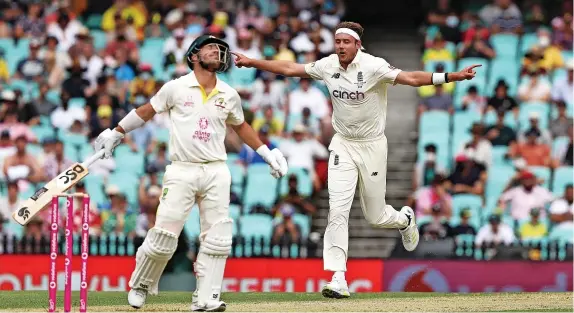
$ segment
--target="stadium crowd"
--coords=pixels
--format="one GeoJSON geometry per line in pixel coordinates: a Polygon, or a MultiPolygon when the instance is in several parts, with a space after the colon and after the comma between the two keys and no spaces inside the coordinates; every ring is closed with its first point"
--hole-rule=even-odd
{"type": "MultiPolygon", "coordinates": [[[[213,34],[227,41],[232,49],[250,57],[311,62],[334,51],[333,29],[345,11],[341,1],[155,1],[152,7],[136,0],[117,0],[102,14],[85,10],[74,2],[59,0],[47,3],[43,1],[19,1],[3,2],[0,24],[0,79],[2,83],[0,115],[0,179],[1,183],[0,233],[21,237],[40,237],[48,232],[49,210],[22,228],[11,220],[11,213],[37,189],[75,162],[82,160],[93,153],[93,139],[103,130],[115,124],[130,110],[146,103],[165,82],[190,72],[183,57],[191,42],[201,34],[213,34]]],[[[312,193],[324,187],[326,167],[319,162],[329,157],[326,147],[332,133],[330,122],[330,101],[325,87],[309,80],[293,80],[249,69],[235,67],[218,77],[240,91],[247,120],[270,148],[280,147],[291,166],[289,176],[278,182],[269,175],[263,160],[231,131],[227,137],[228,161],[233,178],[231,214],[234,218],[242,217],[236,231],[245,236],[263,234],[278,242],[285,238],[297,241],[309,233],[310,218],[316,209],[308,200],[312,193]]],[[[77,192],[88,192],[91,197],[91,233],[142,237],[154,222],[155,210],[162,194],[161,186],[162,174],[168,163],[168,124],[165,115],[160,114],[144,127],[132,132],[115,152],[114,158],[96,162],[90,169],[90,175],[74,188],[77,192]]],[[[185,231],[191,238],[199,233],[198,209],[194,209],[185,231]]],[[[76,212],[76,225],[80,220],[80,213],[76,212]]]]}
{"type": "Polygon", "coordinates": [[[418,146],[419,156],[413,175],[413,194],[409,202],[416,207],[421,235],[429,241],[450,237],[471,242],[478,246],[485,243],[510,245],[518,241],[537,241],[554,240],[573,243],[573,137],[572,118],[574,114],[573,89],[574,65],[572,46],[573,42],[572,1],[562,1],[562,7],[541,1],[521,1],[521,6],[510,0],[496,0],[474,8],[470,3],[461,7],[449,0],[438,0],[436,7],[429,9],[424,31],[422,66],[429,71],[446,72],[477,63],[483,64],[475,80],[419,88],[420,103],[418,111],[418,146]]]}

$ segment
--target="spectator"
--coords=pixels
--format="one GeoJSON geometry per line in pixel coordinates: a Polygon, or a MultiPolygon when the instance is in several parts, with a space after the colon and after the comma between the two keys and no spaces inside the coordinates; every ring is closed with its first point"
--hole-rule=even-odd
{"type": "Polygon", "coordinates": [[[431,10],[427,16],[427,21],[429,25],[434,25],[438,26],[441,34],[443,34],[446,39],[451,42],[458,42],[460,38],[460,34],[458,29],[459,23],[459,19],[456,12],[450,5],[449,0],[438,0],[436,7],[431,10]]]}
{"type": "Polygon", "coordinates": [[[538,112],[531,112],[529,115],[529,119],[530,127],[526,130],[520,131],[518,136],[518,140],[521,144],[527,141],[525,134],[531,130],[537,130],[540,134],[539,142],[551,146],[552,144],[552,139],[550,131],[547,129],[542,129],[539,125],[539,121],[540,117],[538,112]]]}
{"type": "Polygon", "coordinates": [[[413,173],[413,189],[415,192],[418,188],[429,186],[434,179],[438,175],[442,175],[446,174],[446,170],[443,165],[436,161],[437,155],[437,149],[436,145],[432,144],[427,144],[424,148],[425,154],[415,165],[413,173]]]}
{"type": "Polygon", "coordinates": [[[487,102],[485,97],[478,94],[478,90],[476,86],[473,85],[468,88],[467,93],[462,99],[462,110],[467,111],[474,112],[482,114],[486,111],[487,102]]]}
{"type": "Polygon", "coordinates": [[[97,110],[97,111],[92,117],[90,123],[90,139],[96,138],[103,130],[108,128],[113,127],[112,125],[117,123],[117,116],[115,116],[112,107],[108,105],[100,105],[97,110]]]}
{"type": "MultiPolygon", "coordinates": [[[[572,19],[572,6],[569,2],[570,8],[564,10],[563,16],[556,17],[550,22],[554,30],[554,35],[553,42],[557,45],[562,49],[568,51],[572,51],[573,40],[572,19]]],[[[568,1],[563,2],[568,4],[568,1]]]]}
{"type": "MultiPolygon", "coordinates": [[[[115,40],[110,40],[106,46],[105,51],[105,55],[116,59],[116,64],[120,65],[124,63],[118,60],[117,52],[121,50],[124,51],[124,56],[127,51],[137,51],[138,49],[137,44],[133,41],[128,38],[125,33],[119,32],[115,35],[115,40]]],[[[114,67],[116,66],[111,66],[114,67]]]]}
{"type": "Polygon", "coordinates": [[[280,209],[283,204],[288,204],[292,205],[296,212],[301,214],[312,215],[316,212],[316,207],[305,197],[300,194],[298,186],[299,184],[297,175],[291,174],[288,178],[288,190],[287,194],[282,197],[278,204],[277,203],[271,213],[276,212],[280,209]]]}
{"type": "Polygon", "coordinates": [[[62,90],[68,94],[70,98],[85,98],[88,94],[88,89],[90,86],[90,82],[83,77],[83,76],[87,69],[81,65],[79,60],[75,60],[69,68],[67,69],[69,73],[69,77],[63,82],[62,86],[62,90]]]}
{"type": "Polygon", "coordinates": [[[469,220],[472,215],[472,211],[468,208],[466,208],[460,211],[460,224],[452,228],[452,235],[455,237],[459,235],[476,235],[477,231],[476,230],[473,226],[469,224],[469,220]]]}
{"type": "Polygon", "coordinates": [[[518,104],[514,98],[508,95],[508,87],[504,81],[500,80],[495,88],[495,95],[488,100],[488,105],[487,110],[503,111],[504,112],[512,111],[517,118],[519,110],[518,104]]]}
{"type": "Polygon", "coordinates": [[[102,22],[101,26],[103,30],[107,32],[112,31],[116,29],[116,24],[118,21],[117,16],[124,20],[131,19],[133,20],[133,24],[138,30],[142,30],[145,25],[147,21],[146,16],[146,12],[144,12],[134,4],[127,0],[115,0],[113,5],[105,11],[102,18],[102,22]]]}
{"type": "Polygon", "coordinates": [[[131,53],[136,50],[131,51],[131,50],[118,49],[115,53],[115,58],[117,62],[118,66],[115,72],[115,77],[120,84],[126,84],[134,79],[136,75],[136,70],[133,66],[133,64],[128,58],[127,53],[131,53]]]}
{"type": "Polygon", "coordinates": [[[287,160],[291,168],[302,168],[307,172],[313,181],[315,190],[320,190],[321,184],[318,176],[315,172],[315,164],[314,159],[326,159],[330,156],[328,150],[320,143],[314,139],[306,139],[307,131],[304,125],[295,125],[292,132],[292,141],[286,141],[281,144],[280,148],[287,160]]]}
{"type": "Polygon", "coordinates": [[[118,187],[114,185],[111,185],[106,188],[106,193],[109,198],[108,208],[101,211],[102,227],[103,233],[108,234],[122,234],[127,236],[131,236],[135,235],[137,214],[131,211],[124,195],[118,187]]]}
{"type": "MultiPolygon", "coordinates": [[[[440,85],[432,85],[422,86],[417,88],[419,96],[422,98],[432,97],[430,96],[436,95],[436,90],[439,86],[443,90],[441,94],[450,96],[453,92],[455,87],[455,82],[450,82],[445,84],[440,85]]],[[[440,73],[445,73],[445,67],[443,63],[438,63],[435,67],[435,71],[433,72],[440,73]]],[[[452,103],[452,98],[451,101],[452,103]]]]}
{"type": "Polygon", "coordinates": [[[42,150],[38,155],[37,153],[36,158],[39,164],[39,167],[44,168],[46,161],[54,156],[55,145],[57,140],[51,137],[47,137],[42,140],[42,150]]]}
{"type": "Polygon", "coordinates": [[[283,242],[297,243],[299,241],[301,233],[298,225],[294,224],[292,217],[295,211],[292,205],[286,203],[282,203],[280,207],[275,216],[273,232],[272,237],[272,244],[280,244],[283,242]]]}
{"type": "Polygon", "coordinates": [[[550,84],[544,80],[540,79],[540,75],[539,71],[535,70],[530,70],[528,74],[530,78],[529,81],[525,79],[518,89],[518,96],[521,101],[550,101],[550,84]]]}
{"type": "Polygon", "coordinates": [[[80,53],[80,57],[81,63],[85,64],[86,68],[83,78],[89,81],[92,88],[96,86],[98,77],[101,75],[104,67],[104,61],[96,52],[93,44],[93,40],[90,38],[82,47],[80,53]]]}
{"type": "Polygon", "coordinates": [[[549,127],[552,138],[567,136],[569,135],[569,128],[571,128],[573,124],[572,119],[568,117],[566,111],[568,106],[561,99],[556,103],[558,114],[557,118],[552,121],[551,122],[549,127]]]}
{"type": "Polygon", "coordinates": [[[450,210],[447,215],[443,211],[440,204],[432,205],[431,214],[430,213],[431,219],[428,223],[421,224],[420,228],[420,233],[424,239],[426,241],[443,239],[451,235],[452,230],[448,222],[448,217],[450,217],[450,210]]]}
{"type": "Polygon", "coordinates": [[[544,11],[543,6],[539,3],[532,3],[530,9],[527,9],[524,19],[525,25],[525,32],[529,33],[533,32],[540,27],[548,24],[549,20],[547,15],[544,11]]]}
{"type": "Polygon", "coordinates": [[[459,58],[477,58],[492,59],[496,57],[496,53],[492,46],[486,38],[485,40],[480,32],[475,32],[473,37],[471,41],[466,41],[463,45],[459,50],[458,54],[459,58]]]}
{"type": "Polygon", "coordinates": [[[270,72],[262,72],[258,79],[254,82],[252,95],[250,101],[251,109],[256,110],[266,106],[271,106],[273,109],[278,110],[286,111],[286,89],[285,82],[277,79],[275,74],[270,72]]]}
{"type": "Polygon", "coordinates": [[[510,147],[516,144],[516,134],[514,130],[504,124],[505,114],[504,112],[498,112],[496,124],[486,129],[486,138],[491,142],[492,146],[503,146],[510,147]]]}
{"type": "Polygon", "coordinates": [[[22,202],[19,196],[19,187],[17,182],[8,180],[6,185],[7,189],[7,193],[5,197],[0,197],[0,219],[4,218],[8,220],[11,218],[12,213],[17,211],[21,206],[22,202]]]}
{"type": "Polygon", "coordinates": [[[480,18],[489,25],[491,26],[492,33],[497,33],[502,32],[506,33],[510,32],[515,33],[520,33],[522,30],[522,15],[519,7],[510,0],[497,0],[492,4],[484,6],[479,13],[480,18]]]}
{"type": "Polygon", "coordinates": [[[6,253],[8,253],[8,251],[13,250],[13,239],[12,239],[15,235],[14,231],[7,227],[6,225],[10,222],[10,218],[6,217],[5,217],[0,214],[0,236],[3,240],[3,245],[0,245],[0,255],[6,253]],[[3,247],[6,247],[6,251],[4,250],[5,248],[3,247]]]}
{"type": "Polygon", "coordinates": [[[481,40],[488,41],[490,36],[490,32],[487,26],[481,21],[479,16],[473,12],[468,15],[467,24],[468,28],[464,32],[462,37],[462,41],[464,45],[466,45],[472,42],[478,35],[481,40]]]}
{"type": "Polygon", "coordinates": [[[140,106],[137,103],[145,104],[154,94],[156,89],[156,82],[153,76],[153,70],[151,65],[143,63],[139,67],[139,71],[138,75],[130,84],[130,92],[132,96],[130,100],[136,108],[140,106]],[[144,98],[142,100],[138,99],[140,97],[144,98]]]}
{"type": "MultiPolygon", "coordinates": [[[[89,209],[89,234],[99,236],[102,230],[101,229],[102,223],[99,211],[96,203],[90,198],[89,209]]],[[[80,234],[82,227],[83,209],[83,199],[79,197],[74,197],[74,214],[73,212],[74,220],[75,232],[80,234]]],[[[88,193],[85,185],[84,181],[80,181],[74,185],[75,192],[80,193],[88,193]]],[[[91,167],[90,169],[90,175],[92,174],[91,167]]]]}
{"type": "Polygon", "coordinates": [[[544,207],[553,200],[553,196],[551,192],[544,187],[537,185],[537,179],[535,175],[528,171],[523,171],[521,175],[521,185],[510,189],[502,194],[498,202],[498,206],[503,209],[508,209],[512,217],[518,221],[526,219],[533,208],[539,208],[544,207]],[[511,206],[507,206],[508,202],[511,206]]]}
{"type": "MultiPolygon", "coordinates": [[[[246,166],[253,164],[266,164],[262,157],[251,148],[244,143],[239,154],[239,158],[242,164],[246,166]]],[[[258,132],[260,140],[271,150],[277,148],[275,144],[269,140],[269,130],[270,132],[269,126],[263,125],[258,132]]]]}
{"type": "Polygon", "coordinates": [[[130,132],[125,138],[125,143],[129,145],[133,152],[143,152],[146,154],[151,154],[155,149],[157,142],[153,135],[155,130],[152,124],[146,124],[130,132]]]}
{"type": "Polygon", "coordinates": [[[75,42],[76,36],[80,30],[83,26],[81,23],[71,17],[69,13],[65,9],[57,11],[57,21],[54,23],[49,23],[47,30],[47,34],[54,37],[58,40],[58,49],[61,51],[67,51],[75,42]]]}
{"type": "Polygon", "coordinates": [[[423,99],[422,103],[419,106],[417,120],[419,120],[422,114],[427,111],[444,111],[452,114],[454,112],[453,105],[453,100],[451,95],[444,93],[442,85],[436,85],[435,87],[436,93],[428,98],[423,99]]]}
{"type": "Polygon", "coordinates": [[[117,13],[114,15],[115,29],[106,33],[106,41],[113,41],[120,34],[124,35],[127,40],[131,42],[137,42],[139,34],[137,29],[134,26],[134,20],[128,17],[127,19],[123,18],[121,14],[117,13]]]}
{"type": "Polygon", "coordinates": [[[558,102],[562,101],[570,105],[574,105],[574,60],[569,60],[566,64],[567,73],[567,77],[563,78],[558,78],[553,82],[552,91],[552,100],[558,102]]]}
{"type": "Polygon", "coordinates": [[[154,158],[150,161],[149,166],[150,168],[154,169],[153,171],[154,173],[159,172],[164,172],[167,165],[171,163],[169,160],[167,151],[167,147],[165,143],[160,143],[158,144],[157,145],[157,152],[154,156],[154,158]]]}
{"type": "Polygon", "coordinates": [[[461,153],[466,150],[470,148],[473,152],[473,157],[474,161],[482,165],[487,168],[492,164],[492,145],[489,140],[485,138],[485,133],[483,124],[478,123],[474,123],[472,126],[470,131],[472,135],[472,138],[470,142],[465,143],[463,147],[460,151],[461,153]]]}
{"type": "Polygon", "coordinates": [[[499,215],[491,215],[489,218],[489,223],[481,227],[478,232],[475,239],[475,246],[480,247],[484,244],[495,247],[499,245],[511,245],[516,239],[513,231],[511,226],[502,223],[499,215]]]}
{"type": "Polygon", "coordinates": [[[574,185],[570,184],[565,187],[564,196],[553,201],[549,209],[550,217],[551,222],[555,225],[556,228],[561,227],[573,227],[574,211],[574,203],[573,186],[574,185]]]}
{"type": "Polygon", "coordinates": [[[54,149],[54,155],[49,156],[45,163],[43,168],[43,172],[45,176],[45,180],[49,181],[58,175],[63,172],[74,164],[74,162],[68,158],[64,156],[64,143],[56,139],[54,149]]]}
{"type": "Polygon", "coordinates": [[[568,133],[569,141],[561,143],[562,144],[557,145],[553,157],[553,167],[568,166],[573,166],[573,157],[574,159],[573,150],[573,134],[574,130],[572,126],[569,126],[568,133]]]}
{"type": "Polygon", "coordinates": [[[57,107],[52,113],[50,117],[52,126],[59,129],[64,130],[68,130],[72,124],[75,120],[84,121],[86,120],[85,110],[78,106],[70,107],[69,105],[70,97],[68,93],[64,91],[61,96],[61,106],[57,107]]]}
{"type": "Polygon", "coordinates": [[[3,168],[4,176],[7,180],[18,180],[23,179],[33,183],[36,183],[42,181],[43,175],[42,171],[34,155],[31,154],[26,151],[26,146],[28,142],[27,138],[24,136],[20,136],[15,139],[16,153],[10,156],[7,156],[4,160],[3,168]]]}
{"type": "Polygon", "coordinates": [[[140,180],[139,193],[140,214],[138,214],[136,225],[136,235],[140,237],[145,237],[145,235],[150,228],[152,228],[155,223],[156,213],[159,203],[162,190],[159,186],[155,185],[151,185],[146,189],[143,180],[140,180]]]}
{"type": "MultiPolygon", "coordinates": [[[[15,154],[17,150],[13,143],[13,141],[10,137],[10,130],[6,129],[5,129],[0,132],[0,165],[3,165],[5,158],[8,156],[15,154]]],[[[3,171],[0,171],[0,180],[4,181],[5,179],[3,171]]]]}
{"type": "Polygon", "coordinates": [[[455,169],[448,179],[445,188],[452,194],[472,194],[482,196],[484,192],[484,185],[486,181],[486,171],[484,166],[474,161],[473,156],[474,152],[470,149],[466,149],[468,150],[463,154],[458,155],[455,160],[456,162],[455,169]]]}
{"type": "Polygon", "coordinates": [[[509,157],[514,159],[521,158],[525,160],[528,166],[551,166],[551,151],[548,145],[544,144],[539,141],[541,134],[537,129],[530,129],[525,133],[526,141],[524,142],[520,142],[509,150],[509,157]]]}
{"type": "Polygon", "coordinates": [[[243,28],[247,28],[248,25],[253,25],[257,30],[262,32],[265,30],[265,26],[267,22],[267,18],[261,14],[261,9],[258,3],[254,2],[250,2],[245,9],[239,10],[235,23],[236,28],[240,29],[243,28]]]}
{"type": "Polygon", "coordinates": [[[7,84],[8,84],[11,78],[9,69],[8,64],[6,58],[6,51],[2,48],[0,48],[0,83],[7,84]]]}
{"type": "Polygon", "coordinates": [[[311,80],[307,78],[300,78],[299,87],[289,93],[289,113],[302,112],[303,107],[307,107],[311,110],[311,114],[321,120],[330,114],[330,110],[325,96],[318,88],[311,85],[311,80]]]}
{"type": "Polygon", "coordinates": [[[97,84],[94,92],[86,100],[86,116],[90,117],[97,112],[98,107],[101,105],[106,105],[111,107],[114,111],[119,112],[120,108],[120,102],[117,96],[108,92],[108,88],[107,83],[108,79],[104,76],[100,76],[97,80],[97,84]]]}
{"type": "Polygon", "coordinates": [[[39,81],[41,77],[45,74],[45,65],[43,61],[39,59],[39,51],[41,44],[38,39],[32,39],[29,44],[29,55],[23,59],[18,62],[17,69],[17,73],[16,77],[30,81],[39,81]]]}
{"type": "Polygon", "coordinates": [[[450,217],[452,213],[452,198],[449,194],[446,188],[447,182],[444,176],[437,173],[429,186],[420,188],[415,192],[414,196],[416,203],[416,212],[417,218],[419,217],[431,215],[433,207],[438,207],[443,215],[450,217]]]}
{"type": "Polygon", "coordinates": [[[49,90],[49,85],[46,83],[41,83],[39,90],[39,95],[37,99],[32,102],[38,114],[42,116],[49,116],[58,106],[58,104],[51,100],[47,98],[47,94],[49,90]]]}
{"type": "Polygon", "coordinates": [[[263,108],[263,117],[257,118],[253,121],[252,126],[255,131],[259,131],[259,130],[263,125],[267,125],[269,128],[269,136],[281,136],[283,129],[283,122],[278,118],[274,116],[273,106],[268,106],[263,108]]]}
{"type": "Polygon", "coordinates": [[[322,127],[319,119],[314,116],[312,116],[311,111],[308,107],[304,107],[301,114],[302,115],[292,114],[288,117],[291,121],[290,124],[295,125],[299,125],[299,124],[303,125],[307,129],[307,133],[310,138],[314,138],[320,141],[321,135],[322,135],[321,130],[322,127]]]}
{"type": "Polygon", "coordinates": [[[547,226],[543,223],[541,223],[539,219],[541,210],[538,208],[532,208],[530,212],[530,217],[531,217],[529,221],[521,225],[519,231],[520,239],[524,240],[531,239],[542,239],[548,235],[548,230],[547,226]]]}
{"type": "Polygon", "coordinates": [[[166,68],[170,65],[175,65],[185,63],[185,54],[190,45],[193,40],[193,37],[187,36],[185,30],[182,28],[178,28],[173,31],[172,36],[168,38],[165,42],[163,47],[164,61],[164,67],[166,68]]]}
{"type": "Polygon", "coordinates": [[[28,125],[20,122],[18,122],[18,112],[13,109],[8,109],[4,115],[4,117],[1,121],[0,126],[0,131],[9,131],[9,134],[12,141],[19,137],[24,137],[30,142],[37,142],[36,136],[28,125]]]}
{"type": "Polygon", "coordinates": [[[238,30],[237,39],[237,45],[236,50],[240,53],[254,59],[262,59],[263,57],[261,53],[259,48],[254,43],[253,39],[253,34],[248,30],[244,28],[238,30]]]}
{"type": "Polygon", "coordinates": [[[446,47],[447,41],[443,37],[441,33],[437,33],[432,43],[425,51],[422,57],[422,62],[425,63],[429,61],[455,61],[455,56],[453,52],[446,47]]]}
{"type": "Polygon", "coordinates": [[[523,69],[527,69],[533,66],[539,68],[545,72],[550,73],[556,69],[564,66],[564,61],[559,47],[552,43],[551,32],[547,29],[541,26],[537,31],[538,42],[526,53],[522,63],[523,69]]]}
{"type": "Polygon", "coordinates": [[[32,103],[25,100],[22,90],[18,88],[14,89],[15,101],[11,103],[17,110],[18,116],[18,120],[23,123],[25,123],[29,126],[33,126],[39,124],[40,120],[39,115],[35,107],[32,103]]]}

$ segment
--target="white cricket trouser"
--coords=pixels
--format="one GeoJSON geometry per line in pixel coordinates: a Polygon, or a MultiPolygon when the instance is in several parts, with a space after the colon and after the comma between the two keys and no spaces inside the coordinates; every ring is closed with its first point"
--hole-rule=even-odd
{"type": "Polygon", "coordinates": [[[231,177],[229,169],[225,162],[220,161],[203,164],[199,163],[175,162],[167,166],[163,181],[163,189],[158,210],[157,210],[155,226],[180,234],[194,204],[198,204],[200,212],[200,224],[201,230],[200,241],[203,241],[205,234],[213,224],[229,216],[230,191],[231,177]]]}
{"type": "Polygon", "coordinates": [[[336,134],[333,138],[329,147],[330,154],[328,171],[329,211],[328,223],[324,238],[324,247],[323,254],[325,270],[334,271],[346,271],[346,262],[348,254],[348,222],[350,210],[358,181],[362,211],[366,219],[373,227],[382,228],[403,228],[408,226],[408,219],[385,202],[387,162],[387,141],[386,137],[370,141],[353,141],[345,139],[336,134]]]}

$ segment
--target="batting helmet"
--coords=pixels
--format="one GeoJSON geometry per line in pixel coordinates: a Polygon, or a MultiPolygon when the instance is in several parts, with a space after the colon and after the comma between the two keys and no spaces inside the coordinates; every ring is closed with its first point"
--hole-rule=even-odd
{"type": "MultiPolygon", "coordinates": [[[[185,55],[187,64],[189,68],[193,70],[193,63],[191,59],[191,56],[198,53],[202,47],[208,44],[216,44],[219,50],[219,60],[220,64],[216,71],[220,73],[226,71],[231,65],[231,55],[229,45],[224,41],[218,38],[211,35],[202,35],[195,39],[190,46],[187,51],[185,55]]],[[[199,61],[201,62],[201,58],[199,61]]]]}

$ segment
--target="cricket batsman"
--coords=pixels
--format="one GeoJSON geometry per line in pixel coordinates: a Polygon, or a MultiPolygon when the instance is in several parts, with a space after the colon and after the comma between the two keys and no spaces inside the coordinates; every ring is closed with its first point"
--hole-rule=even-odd
{"type": "Polygon", "coordinates": [[[473,65],[459,72],[447,73],[433,73],[417,71],[409,72],[395,68],[383,59],[362,51],[362,41],[363,29],[360,24],[352,22],[343,22],[336,26],[334,36],[336,53],[309,64],[298,64],[290,61],[272,60],[255,60],[238,53],[233,53],[236,57],[235,62],[238,67],[251,67],[285,76],[311,78],[324,81],[331,95],[333,106],[332,124],[336,133],[329,146],[330,155],[328,168],[329,212],[328,223],[324,237],[323,257],[325,270],[334,272],[332,279],[322,290],[323,296],[330,298],[346,298],[350,296],[345,276],[348,251],[348,217],[358,181],[362,210],[366,219],[373,227],[384,228],[397,228],[402,236],[402,241],[406,250],[413,251],[418,245],[419,235],[413,210],[405,205],[399,212],[385,202],[387,162],[387,140],[384,133],[385,128],[387,101],[387,84],[399,84],[413,86],[438,85],[453,81],[470,80],[476,75],[474,68],[481,65],[473,65]]]}
{"type": "Polygon", "coordinates": [[[155,225],[149,230],[143,243],[136,253],[136,265],[129,282],[128,303],[135,308],[142,308],[148,294],[154,295],[158,294],[158,282],[166,265],[176,250],[178,239],[194,203],[198,203],[200,214],[200,247],[195,264],[197,287],[192,298],[192,311],[223,312],[227,306],[220,298],[226,260],[231,250],[233,221],[229,216],[230,190],[231,181],[230,172],[225,162],[227,158],[224,142],[228,123],[243,141],[257,152],[270,166],[270,172],[276,179],[284,176],[288,170],[286,159],[278,149],[271,150],[260,141],[257,134],[244,119],[240,97],[237,92],[227,84],[217,79],[216,73],[226,71],[232,63],[228,44],[215,36],[204,35],[197,38],[190,46],[185,55],[187,63],[192,72],[177,79],[168,82],[144,105],[128,113],[118,124],[117,128],[104,130],[95,141],[96,150],[105,149],[104,159],[111,157],[114,149],[129,132],[142,126],[157,113],[169,112],[170,128],[169,157],[172,162],[166,169],[155,225]]]}

